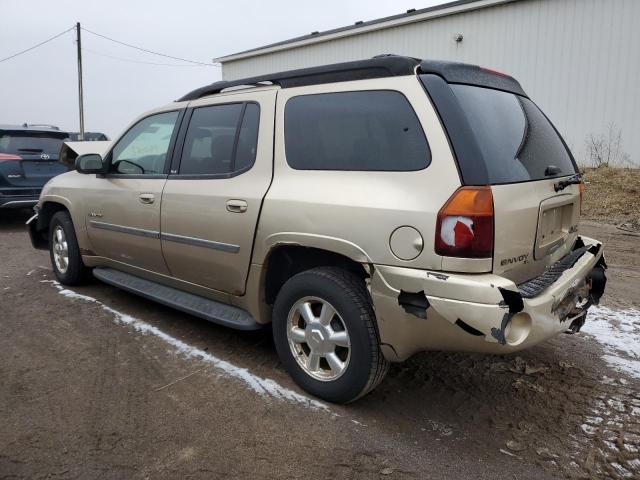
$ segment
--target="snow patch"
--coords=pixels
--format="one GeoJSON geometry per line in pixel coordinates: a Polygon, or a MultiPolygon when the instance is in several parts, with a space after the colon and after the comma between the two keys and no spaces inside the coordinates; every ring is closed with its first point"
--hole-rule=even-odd
{"type": "Polygon", "coordinates": [[[262,396],[270,396],[278,399],[300,404],[309,408],[330,412],[328,406],[323,403],[300,394],[279,384],[272,379],[260,377],[251,373],[245,368],[238,367],[211,354],[190,345],[133,316],[120,312],[87,295],[83,295],[63,287],[56,280],[41,280],[41,283],[49,283],[57,288],[58,293],[68,298],[89,302],[97,305],[114,316],[116,323],[128,325],[140,333],[154,335],[170,345],[179,353],[188,358],[194,358],[209,364],[218,369],[222,375],[241,380],[252,390],[262,396]]]}
{"type": "Polygon", "coordinates": [[[604,360],[617,370],[625,372],[640,379],[640,311],[635,309],[627,309],[617,310],[601,306],[593,306],[589,310],[586,322],[581,331],[594,337],[598,342],[604,346],[605,351],[604,360]]]}

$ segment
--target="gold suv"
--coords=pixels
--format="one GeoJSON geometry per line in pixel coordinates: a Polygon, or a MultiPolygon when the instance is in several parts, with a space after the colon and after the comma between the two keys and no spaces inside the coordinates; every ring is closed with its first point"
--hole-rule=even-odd
{"type": "Polygon", "coordinates": [[[55,178],[45,186],[29,226],[34,247],[49,249],[54,271],[61,284],[80,284],[91,270],[97,279],[208,320],[243,330],[257,329],[271,323],[277,352],[289,374],[303,389],[332,402],[350,402],[368,393],[383,379],[390,362],[399,362],[424,349],[506,353],[528,348],[560,332],[579,332],[590,304],[597,303],[605,288],[605,265],[601,243],[577,233],[583,187],[574,159],[558,131],[512,77],[477,66],[382,55],[371,59],[214,83],[138,118],[103,156],[88,153],[75,158],[76,169],[55,178]]]}

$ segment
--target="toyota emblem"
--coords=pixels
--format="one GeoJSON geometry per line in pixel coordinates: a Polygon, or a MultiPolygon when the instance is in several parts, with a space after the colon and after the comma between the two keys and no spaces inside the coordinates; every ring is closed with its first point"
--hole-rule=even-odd
{"type": "Polygon", "coordinates": [[[50,159],[50,155],[45,153],[44,153],[40,155],[40,158],[43,160],[48,160],[50,159]]]}

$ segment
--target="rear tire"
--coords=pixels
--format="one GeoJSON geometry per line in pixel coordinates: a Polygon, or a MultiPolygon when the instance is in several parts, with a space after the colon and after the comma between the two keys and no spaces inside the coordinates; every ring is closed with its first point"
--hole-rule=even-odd
{"type": "Polygon", "coordinates": [[[362,279],[347,270],[333,267],[319,267],[295,275],[284,284],[276,298],[273,314],[273,335],[278,355],[285,368],[295,382],[308,392],[327,401],[338,403],[352,402],[365,395],[376,387],[386,375],[389,366],[380,349],[376,321],[371,300],[362,279]]]}
{"type": "Polygon", "coordinates": [[[68,211],[58,211],[51,219],[49,226],[49,236],[48,234],[50,256],[53,270],[59,282],[65,285],[77,285],[86,282],[90,271],[83,263],[73,224],[68,211]]]}

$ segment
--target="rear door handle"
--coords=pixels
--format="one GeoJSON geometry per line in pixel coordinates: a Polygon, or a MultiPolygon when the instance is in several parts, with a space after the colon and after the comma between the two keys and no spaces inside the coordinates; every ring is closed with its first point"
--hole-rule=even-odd
{"type": "Polygon", "coordinates": [[[243,213],[247,211],[247,202],[243,200],[237,199],[231,199],[226,201],[226,208],[229,212],[236,213],[243,213]]]}
{"type": "Polygon", "coordinates": [[[144,204],[153,204],[155,200],[155,195],[151,193],[141,193],[139,196],[139,201],[144,204]]]}

